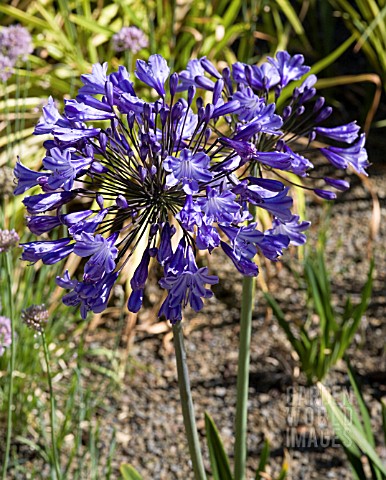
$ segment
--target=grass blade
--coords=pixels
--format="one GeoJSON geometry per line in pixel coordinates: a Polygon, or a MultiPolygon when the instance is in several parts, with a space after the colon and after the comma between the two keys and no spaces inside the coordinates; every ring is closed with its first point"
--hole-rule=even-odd
{"type": "Polygon", "coordinates": [[[211,466],[212,468],[212,473],[214,480],[232,480],[232,476],[228,457],[225,451],[221,438],[214,422],[210,415],[205,411],[205,419],[206,435],[209,452],[211,466]]]}

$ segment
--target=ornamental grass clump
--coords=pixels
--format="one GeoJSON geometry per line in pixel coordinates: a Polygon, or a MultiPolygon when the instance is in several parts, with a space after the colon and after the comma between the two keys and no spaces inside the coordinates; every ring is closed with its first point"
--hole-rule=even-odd
{"type": "MultiPolygon", "coordinates": [[[[131,293],[127,301],[130,312],[140,311],[151,262],[157,262],[164,271],[159,283],[167,294],[158,314],[173,324],[179,377],[184,386],[182,406],[196,478],[205,478],[194,422],[180,323],[186,305],[198,312],[212,293],[208,286],[218,283],[218,277],[196,264],[196,253],[221,248],[248,281],[244,286],[244,311],[240,333],[250,331],[252,299],[251,279],[259,274],[254,258],[258,253],[275,262],[290,244],[302,245],[306,239],[304,232],[310,224],[291,211],[293,203],[290,188],[295,176],[300,177],[302,186],[324,199],[335,199],[334,191],[349,188],[347,181],[334,178],[333,170],[351,168],[364,175],[368,163],[364,136],[355,122],[331,128],[329,118],[333,111],[315,91],[316,76],[310,74],[302,56],[280,52],[258,67],[238,62],[220,71],[206,58],[191,60],[181,73],[172,73],[165,59],[159,55],[150,56],[149,61],[137,60],[135,75],[142,85],[139,91],[124,65],[109,75],[107,64],[94,64],[92,73],[81,75],[83,84],[76,99],[65,100],[64,112],[60,113],[50,97],[35,131],[36,135],[51,135],[44,144],[47,151],[41,171],[32,171],[19,160],[14,172],[18,182],[14,194],[21,194],[36,186],[42,192],[25,197],[23,202],[28,212],[27,224],[32,234],[49,236],[56,229],[60,237],[23,243],[22,260],[55,264],[72,254],[83,259],[83,271],[72,277],[67,271],[57,279],[57,284],[68,291],[62,299],[67,306],[79,306],[83,319],[89,312],[100,313],[106,309],[111,291],[123,269],[130,268],[133,253],[140,248],[140,262],[131,272],[131,293]],[[327,160],[332,174],[327,176],[319,174],[310,157],[315,151],[327,160]],[[259,208],[272,217],[272,227],[264,230],[255,220],[259,208]]],[[[242,479],[244,452],[235,453],[236,478],[242,479]]],[[[244,357],[240,371],[244,392],[248,379],[248,362],[244,357]]],[[[249,339],[247,334],[241,340],[240,355],[247,355],[249,339]]],[[[236,444],[245,443],[245,429],[236,434],[236,444]]],[[[246,393],[237,398],[242,411],[246,411],[246,393]]],[[[245,415],[235,421],[240,425],[247,421],[245,415]]]]}

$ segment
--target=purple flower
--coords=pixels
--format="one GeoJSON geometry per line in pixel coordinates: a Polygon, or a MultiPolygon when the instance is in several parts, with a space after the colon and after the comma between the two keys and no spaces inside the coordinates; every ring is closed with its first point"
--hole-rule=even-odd
{"type": "Polygon", "coordinates": [[[164,85],[170,73],[170,69],[167,64],[165,60],[161,55],[156,54],[150,56],[148,63],[142,60],[137,60],[135,74],[138,78],[146,84],[155,89],[159,95],[163,96],[165,93],[164,85]]]}
{"type": "Polygon", "coordinates": [[[252,88],[245,88],[233,94],[233,99],[239,101],[240,107],[235,111],[238,113],[239,119],[245,121],[249,121],[256,117],[260,113],[261,109],[265,106],[265,101],[254,94],[252,88]]]}
{"type": "MultiPolygon", "coordinates": [[[[193,59],[188,62],[186,70],[180,71],[179,76],[180,84],[176,90],[181,91],[187,90],[191,86],[199,86],[196,81],[204,77],[205,71],[199,59],[193,59]]],[[[209,83],[210,89],[214,89],[214,82],[206,78],[205,81],[209,83]]]]}
{"type": "Polygon", "coordinates": [[[279,83],[280,77],[275,67],[269,63],[265,62],[260,66],[253,65],[251,66],[238,62],[232,65],[232,72],[234,80],[238,83],[251,86],[254,90],[267,90],[279,83]]]}
{"type": "Polygon", "coordinates": [[[218,276],[208,275],[208,269],[205,267],[198,269],[194,257],[191,247],[187,248],[186,265],[183,271],[180,275],[175,275],[169,272],[160,280],[159,284],[169,292],[161,308],[160,314],[166,316],[173,323],[181,319],[179,313],[176,314],[175,309],[181,306],[185,307],[188,303],[196,311],[202,310],[203,304],[202,298],[210,298],[213,294],[210,290],[205,288],[206,283],[212,285],[218,283],[218,276]]]}
{"type": "Polygon", "coordinates": [[[70,127],[70,122],[66,119],[62,117],[59,112],[52,97],[50,96],[47,104],[43,108],[43,114],[35,128],[34,133],[35,135],[39,135],[51,133],[53,129],[56,125],[64,127],[70,127]]]}
{"type": "Polygon", "coordinates": [[[75,280],[71,280],[67,270],[63,278],[57,277],[56,282],[61,288],[73,290],[63,297],[63,303],[68,306],[75,306],[80,305],[80,312],[83,319],[85,319],[89,311],[93,311],[95,313],[100,313],[106,309],[111,290],[118,276],[118,271],[107,275],[95,283],[81,282],[75,280]]]}
{"type": "Polygon", "coordinates": [[[14,195],[18,195],[39,184],[39,180],[43,178],[47,179],[47,175],[42,172],[36,172],[30,169],[23,165],[19,158],[14,169],[14,174],[17,180],[18,180],[18,184],[14,191],[14,195]]]}
{"type": "Polygon", "coordinates": [[[204,153],[191,154],[193,153],[187,149],[183,149],[178,158],[172,156],[168,156],[163,163],[164,168],[169,174],[166,178],[166,185],[170,187],[174,186],[181,182],[183,186],[182,187],[186,194],[190,195],[199,191],[199,182],[207,183],[211,180],[213,176],[209,170],[210,159],[211,158],[204,153]]]}
{"type": "Polygon", "coordinates": [[[216,228],[211,225],[207,225],[206,223],[201,223],[197,229],[196,244],[198,249],[202,250],[206,250],[206,249],[210,252],[216,247],[220,245],[220,237],[218,232],[216,228]]]}
{"type": "Polygon", "coordinates": [[[29,229],[33,234],[37,235],[41,235],[52,230],[57,227],[62,223],[58,216],[44,215],[37,216],[27,217],[27,225],[29,229]]]}
{"type": "Polygon", "coordinates": [[[75,100],[65,100],[65,109],[66,117],[71,121],[83,122],[84,121],[90,121],[105,120],[115,118],[115,115],[110,106],[99,101],[94,101],[95,106],[91,106],[84,103],[79,102],[75,100]]]}
{"type": "Polygon", "coordinates": [[[274,114],[275,108],[275,104],[270,104],[270,105],[262,107],[258,114],[251,120],[251,122],[241,127],[238,132],[233,138],[235,140],[249,140],[255,135],[260,132],[275,135],[280,135],[283,133],[279,130],[283,123],[282,118],[278,115],[274,114]]]}
{"type": "Polygon", "coordinates": [[[122,27],[120,31],[113,35],[112,39],[113,45],[113,49],[117,52],[121,52],[127,50],[133,53],[133,54],[137,54],[140,50],[148,46],[148,40],[146,36],[143,31],[133,25],[128,27],[122,27]]]}
{"type": "Polygon", "coordinates": [[[306,243],[306,236],[302,232],[306,230],[310,227],[311,223],[307,221],[299,222],[299,215],[293,215],[289,221],[283,222],[278,219],[274,218],[272,225],[272,229],[268,230],[267,233],[278,235],[286,235],[290,240],[291,245],[300,246],[306,243]]]}
{"type": "Polygon", "coordinates": [[[364,147],[365,141],[365,136],[362,134],[359,139],[355,144],[348,148],[330,147],[320,149],[321,151],[326,157],[336,168],[345,169],[347,168],[349,164],[353,167],[356,172],[361,173],[367,176],[368,175],[365,170],[369,165],[367,153],[364,147]]]}
{"type": "Polygon", "coordinates": [[[70,191],[72,192],[64,192],[52,193],[40,194],[32,196],[26,197],[23,202],[27,209],[30,214],[42,213],[48,211],[53,210],[67,203],[71,200],[76,196],[76,192],[70,191]]]}
{"type": "Polygon", "coordinates": [[[221,246],[223,250],[226,254],[232,261],[236,268],[239,272],[246,276],[257,276],[258,272],[258,268],[256,264],[249,258],[242,255],[238,250],[232,249],[229,245],[222,241],[221,242],[221,246]]]}
{"type": "Polygon", "coordinates": [[[67,257],[74,249],[74,244],[69,244],[72,238],[64,238],[59,240],[49,241],[41,241],[25,243],[20,245],[24,250],[21,259],[34,263],[40,260],[45,264],[50,265],[58,262],[67,257]]]}
{"type": "Polygon", "coordinates": [[[79,94],[86,94],[90,95],[99,94],[105,94],[105,85],[107,81],[107,70],[108,66],[106,61],[103,65],[98,63],[93,65],[91,74],[85,74],[81,75],[81,79],[84,85],[84,86],[79,89],[79,94]]]}
{"type": "Polygon", "coordinates": [[[90,257],[85,266],[85,279],[94,281],[102,278],[105,273],[110,273],[114,270],[116,265],[114,261],[118,254],[118,250],[114,245],[118,235],[116,234],[111,235],[107,240],[99,234],[93,235],[89,233],[83,232],[75,244],[74,249],[75,254],[81,257],[90,257]]]}
{"type": "Polygon", "coordinates": [[[18,245],[19,240],[19,236],[14,229],[10,230],[4,230],[0,229],[0,253],[8,251],[9,249],[13,248],[18,245]]]}
{"type": "Polygon", "coordinates": [[[278,73],[280,76],[280,86],[283,87],[287,85],[290,81],[297,80],[307,73],[311,68],[303,65],[304,61],[304,56],[300,54],[294,55],[292,58],[286,51],[281,51],[276,54],[276,59],[269,57],[268,59],[272,65],[276,68],[278,73]]]}
{"type": "Polygon", "coordinates": [[[345,142],[350,144],[354,142],[358,137],[358,133],[360,128],[355,121],[348,124],[336,127],[329,128],[323,127],[316,127],[315,130],[317,133],[325,136],[334,140],[345,142]]]}
{"type": "Polygon", "coordinates": [[[344,191],[348,190],[350,187],[350,186],[349,182],[342,179],[337,179],[326,177],[325,176],[324,180],[328,185],[333,187],[337,189],[337,190],[344,191]]]}
{"type": "Polygon", "coordinates": [[[62,151],[58,148],[54,148],[49,151],[50,155],[45,157],[43,160],[43,165],[47,170],[51,170],[53,173],[47,178],[47,183],[50,188],[54,190],[62,187],[64,190],[68,191],[72,189],[74,181],[79,173],[85,170],[90,164],[92,160],[91,158],[76,157],[74,154],[75,149],[66,149],[62,151]]]}
{"type": "Polygon", "coordinates": [[[26,60],[28,54],[32,53],[33,49],[32,39],[27,29],[20,25],[13,25],[3,28],[0,32],[0,53],[10,58],[14,63],[20,57],[24,60],[26,60]]]}
{"type": "Polygon", "coordinates": [[[206,223],[217,222],[232,222],[236,213],[238,213],[240,209],[240,205],[235,202],[236,195],[229,191],[225,190],[221,192],[219,189],[214,189],[208,186],[207,190],[207,194],[206,198],[199,197],[198,204],[200,205],[205,216],[204,218],[206,223]]]}
{"type": "Polygon", "coordinates": [[[313,168],[313,164],[306,158],[298,153],[295,153],[288,145],[284,145],[284,152],[290,156],[290,161],[291,165],[290,170],[297,175],[301,177],[305,176],[308,170],[313,168]]]}
{"type": "Polygon", "coordinates": [[[193,226],[199,226],[202,224],[202,220],[203,214],[200,206],[195,203],[191,195],[187,195],[184,207],[176,214],[176,218],[187,231],[193,231],[193,226]]]}

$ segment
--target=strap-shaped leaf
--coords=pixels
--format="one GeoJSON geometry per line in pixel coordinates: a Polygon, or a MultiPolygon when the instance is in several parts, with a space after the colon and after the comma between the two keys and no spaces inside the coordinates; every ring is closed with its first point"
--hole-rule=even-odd
{"type": "Polygon", "coordinates": [[[334,429],[336,433],[345,445],[346,448],[355,455],[355,449],[352,448],[354,444],[372,461],[373,465],[377,467],[382,474],[386,476],[386,468],[372,446],[365,437],[362,432],[357,429],[342,412],[326,388],[319,382],[318,387],[321,393],[322,399],[331,420],[334,429]]]}
{"type": "Polygon", "coordinates": [[[141,476],[134,467],[133,467],[129,464],[121,464],[120,468],[120,472],[122,475],[122,479],[125,480],[144,480],[141,476]]]}
{"type": "Polygon", "coordinates": [[[233,480],[229,463],[229,460],[220,437],[219,433],[213,420],[209,414],[205,412],[205,419],[206,435],[213,477],[214,480],[233,480]]]}
{"type": "Polygon", "coordinates": [[[269,442],[266,438],[264,444],[260,457],[260,459],[258,467],[256,474],[255,480],[263,480],[263,478],[260,474],[265,472],[265,468],[267,464],[269,456],[270,450],[269,442]]]}

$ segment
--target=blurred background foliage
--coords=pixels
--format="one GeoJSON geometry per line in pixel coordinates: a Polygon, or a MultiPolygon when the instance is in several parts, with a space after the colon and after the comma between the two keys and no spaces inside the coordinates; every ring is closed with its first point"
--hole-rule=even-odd
{"type": "MultiPolygon", "coordinates": [[[[386,0],[380,0],[247,0],[14,0],[3,0],[0,4],[0,28],[20,24],[27,28],[33,38],[34,50],[26,59],[17,63],[12,76],[0,85],[0,169],[4,179],[0,189],[0,228],[15,228],[24,242],[30,239],[24,227],[24,205],[9,193],[12,176],[9,170],[14,167],[18,154],[28,167],[37,168],[44,154],[41,138],[32,136],[34,126],[41,114],[41,109],[50,94],[62,107],[64,98],[71,98],[80,84],[80,74],[89,73],[94,62],[108,62],[112,70],[123,62],[133,71],[137,57],[145,59],[151,54],[160,52],[177,72],[182,70],[190,59],[207,55],[220,69],[236,60],[248,63],[260,63],[267,56],[284,49],[292,53],[302,53],[319,78],[317,86],[336,109],[343,123],[358,118],[369,134],[369,150],[376,152],[386,124],[386,106],[383,98],[386,82],[386,0]],[[148,47],[135,54],[114,52],[112,38],[123,26],[135,26],[143,30],[148,39],[148,47]]],[[[92,321],[91,326],[79,320],[79,315],[60,306],[60,293],[54,282],[57,266],[36,265],[27,267],[18,260],[21,250],[14,250],[13,288],[18,319],[21,310],[33,303],[47,303],[52,320],[47,330],[47,339],[53,362],[52,368],[58,397],[59,419],[58,445],[67,450],[69,464],[64,467],[73,472],[73,478],[95,478],[101,461],[97,450],[98,426],[90,422],[99,400],[86,378],[91,371],[110,388],[118,388],[126,368],[127,351],[122,357],[116,350],[83,348],[89,330],[99,323],[98,319],[92,321]],[[89,444],[85,452],[80,449],[85,428],[89,428],[89,444]],[[73,435],[72,447],[65,446],[65,437],[73,435]],[[97,357],[106,361],[102,367],[93,361],[97,357]],[[59,380],[66,377],[70,380],[61,384],[59,380]]],[[[17,321],[17,350],[16,361],[14,426],[19,444],[27,444],[43,458],[50,460],[49,449],[38,441],[45,433],[47,425],[47,387],[43,369],[40,341],[17,321]]],[[[8,352],[0,358],[0,425],[5,423],[8,356],[8,352]]],[[[116,346],[130,323],[118,294],[116,304],[106,313],[115,315],[119,321],[115,326],[116,346]]],[[[0,262],[0,297],[4,295],[5,287],[4,265],[0,262]]],[[[14,449],[12,458],[15,470],[24,468],[14,449]]],[[[2,297],[0,315],[9,315],[6,298],[2,297]]],[[[305,198],[300,193],[297,201],[300,211],[305,209],[305,198]]],[[[110,475],[109,457],[104,459],[105,479],[110,475]]],[[[77,269],[71,258],[65,267],[72,271],[77,269]]],[[[377,158],[374,154],[370,159],[376,163],[377,158]]]]}

